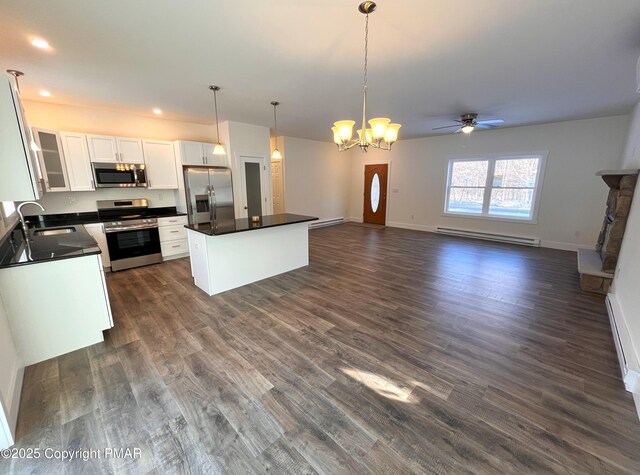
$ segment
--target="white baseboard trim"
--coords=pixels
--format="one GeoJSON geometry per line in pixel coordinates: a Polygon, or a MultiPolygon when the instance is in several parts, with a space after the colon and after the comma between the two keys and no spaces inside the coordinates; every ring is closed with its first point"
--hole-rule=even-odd
{"type": "Polygon", "coordinates": [[[360,218],[356,217],[349,217],[344,219],[346,220],[344,221],[348,222],[363,223],[363,219],[361,216],[360,218]]]}
{"type": "Polygon", "coordinates": [[[422,225],[418,224],[408,223],[392,222],[388,222],[386,226],[397,228],[414,230],[435,233],[435,226],[422,225]]]}

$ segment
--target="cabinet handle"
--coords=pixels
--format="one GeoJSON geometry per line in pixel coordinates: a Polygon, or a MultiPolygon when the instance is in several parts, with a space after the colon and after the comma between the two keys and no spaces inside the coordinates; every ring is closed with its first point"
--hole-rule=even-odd
{"type": "Polygon", "coordinates": [[[170,233],[178,233],[181,231],[175,230],[174,231],[170,231],[170,233]]]}
{"type": "Polygon", "coordinates": [[[173,245],[172,248],[177,248],[181,247],[181,245],[173,245]]]}

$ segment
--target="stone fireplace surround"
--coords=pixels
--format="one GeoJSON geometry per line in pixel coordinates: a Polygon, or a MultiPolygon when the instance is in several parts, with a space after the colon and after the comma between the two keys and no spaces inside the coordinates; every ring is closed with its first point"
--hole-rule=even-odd
{"type": "Polygon", "coordinates": [[[580,285],[583,290],[600,293],[607,294],[613,279],[636,186],[639,170],[633,169],[631,170],[603,170],[596,173],[597,176],[601,176],[609,188],[605,216],[595,249],[578,249],[578,269],[580,273],[580,285]]]}

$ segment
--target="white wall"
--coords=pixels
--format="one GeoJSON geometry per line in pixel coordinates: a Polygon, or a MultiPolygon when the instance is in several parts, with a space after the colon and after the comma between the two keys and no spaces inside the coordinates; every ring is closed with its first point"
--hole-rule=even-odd
{"type": "Polygon", "coordinates": [[[598,236],[606,202],[607,186],[595,174],[599,169],[617,168],[622,151],[628,116],[613,117],[474,132],[468,137],[461,135],[449,135],[396,142],[391,152],[371,151],[365,155],[355,148],[351,151],[351,218],[362,221],[364,178],[364,164],[390,160],[390,175],[387,225],[428,230],[439,224],[467,229],[542,238],[543,246],[571,249],[594,246],[598,236]],[[537,224],[528,224],[442,216],[445,184],[449,159],[496,154],[520,154],[549,151],[537,224]]]}
{"type": "Polygon", "coordinates": [[[176,199],[174,190],[149,190],[144,188],[126,189],[103,189],[94,191],[82,192],[52,192],[46,193],[38,202],[44,207],[46,211],[42,212],[36,207],[26,207],[24,211],[26,215],[37,214],[47,214],[70,213],[96,211],[96,200],[108,200],[138,198],[148,198],[150,207],[171,207],[176,205],[176,199]]]}
{"type": "Polygon", "coordinates": [[[622,159],[620,168],[624,169],[631,168],[640,168],[640,102],[638,102],[632,112],[630,118],[629,125],[624,152],[622,159]]]}
{"type": "Polygon", "coordinates": [[[339,153],[333,143],[324,142],[288,137],[281,137],[280,142],[280,150],[283,156],[284,164],[284,186],[285,212],[290,213],[316,216],[323,220],[349,217],[350,158],[348,153],[339,153]]]}
{"type": "MultiPolygon", "coordinates": [[[[626,229],[613,284],[612,291],[617,299],[622,315],[622,320],[627,328],[633,349],[625,348],[626,353],[630,351],[635,355],[636,363],[640,362],[640,294],[639,290],[640,282],[640,231],[640,185],[636,190],[626,229]]],[[[640,102],[635,108],[631,116],[630,126],[626,142],[625,152],[621,161],[621,169],[640,168],[640,102]]],[[[640,395],[634,395],[636,405],[640,416],[640,395]]],[[[627,354],[627,358],[632,356],[627,354]]]]}
{"type": "Polygon", "coordinates": [[[263,215],[272,214],[271,170],[270,163],[270,131],[269,127],[260,126],[229,121],[225,123],[225,133],[221,132],[221,136],[225,135],[227,151],[233,179],[235,213],[237,217],[243,216],[244,212],[242,208],[242,194],[241,175],[240,157],[243,156],[264,158],[266,170],[265,188],[263,192],[267,197],[267,203],[263,205],[263,215]]]}

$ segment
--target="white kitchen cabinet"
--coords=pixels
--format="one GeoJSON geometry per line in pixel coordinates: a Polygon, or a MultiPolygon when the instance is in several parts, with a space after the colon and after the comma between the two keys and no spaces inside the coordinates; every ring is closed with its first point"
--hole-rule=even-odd
{"type": "Polygon", "coordinates": [[[103,331],[114,326],[107,291],[98,254],[77,257],[0,269],[0,290],[14,341],[25,365],[30,365],[104,341],[103,331]]]}
{"type": "Polygon", "coordinates": [[[57,131],[33,128],[32,130],[34,139],[38,147],[38,155],[40,166],[46,189],[49,192],[70,191],[70,188],[65,159],[59,135],[57,131]]]}
{"type": "Polygon", "coordinates": [[[105,136],[88,134],[86,135],[88,146],[89,154],[91,162],[113,163],[120,162],[117,147],[116,138],[111,136],[105,136]]]}
{"type": "Polygon", "coordinates": [[[111,264],[110,259],[107,242],[106,236],[103,223],[93,223],[91,224],[85,224],[84,226],[87,231],[97,242],[99,247],[102,252],[102,264],[105,268],[109,268],[111,264]]]}
{"type": "Polygon", "coordinates": [[[181,157],[181,161],[182,165],[206,165],[205,160],[205,153],[201,142],[179,141],[180,147],[181,157]]]}
{"type": "Polygon", "coordinates": [[[89,154],[92,162],[109,163],[121,163],[144,164],[144,157],[141,139],[87,134],[87,141],[89,150],[89,154]]]}
{"type": "Polygon", "coordinates": [[[172,142],[160,141],[144,140],[142,141],[145,162],[146,166],[147,184],[149,189],[178,189],[178,181],[174,148],[172,142]]]}
{"type": "Polygon", "coordinates": [[[161,250],[163,260],[167,260],[188,255],[189,250],[187,240],[186,228],[184,226],[189,223],[187,216],[168,217],[158,218],[159,234],[160,238],[161,250]]]}
{"type": "Polygon", "coordinates": [[[222,166],[227,166],[226,155],[213,155],[215,144],[210,143],[187,141],[177,141],[180,161],[181,165],[222,166]]]}
{"type": "Polygon", "coordinates": [[[60,132],[60,139],[64,156],[71,191],[95,191],[95,186],[92,168],[85,134],[68,132],[60,132]]]}
{"type": "Polygon", "coordinates": [[[118,137],[116,140],[117,148],[120,158],[119,162],[134,164],[145,164],[142,142],[142,139],[130,138],[124,138],[118,137]]]}
{"type": "Polygon", "coordinates": [[[0,201],[30,201],[40,199],[44,191],[42,183],[42,176],[37,157],[31,146],[33,142],[31,131],[26,122],[15,77],[6,75],[0,77],[0,201]]]}

